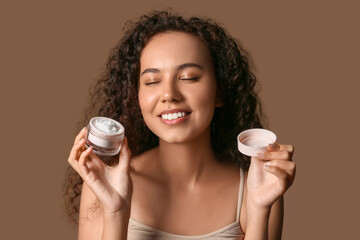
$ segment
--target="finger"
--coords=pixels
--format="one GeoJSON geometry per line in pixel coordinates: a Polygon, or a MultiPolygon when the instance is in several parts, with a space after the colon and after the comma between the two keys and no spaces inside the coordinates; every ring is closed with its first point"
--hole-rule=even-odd
{"type": "Polygon", "coordinates": [[[83,146],[84,148],[85,141],[86,140],[82,139],[75,145],[73,147],[71,151],[68,159],[68,163],[81,175],[79,171],[78,164],[78,159],[82,151],[83,146]]]}
{"type": "Polygon", "coordinates": [[[122,143],[122,145],[119,157],[119,163],[117,167],[122,171],[127,172],[129,172],[130,166],[131,152],[128,146],[128,144],[127,137],[125,137],[122,143]]]}
{"type": "Polygon", "coordinates": [[[272,143],[268,145],[267,150],[271,152],[280,150],[280,145],[275,142],[276,143],[272,143]]]}
{"type": "Polygon", "coordinates": [[[81,173],[85,178],[87,177],[89,173],[89,169],[86,163],[86,160],[87,162],[89,156],[92,151],[92,147],[87,148],[85,151],[81,153],[78,163],[79,169],[81,173]]]}
{"type": "Polygon", "coordinates": [[[291,175],[289,174],[285,171],[279,168],[274,166],[268,165],[268,162],[264,164],[264,169],[275,176],[279,179],[279,184],[283,189],[282,188],[283,192],[284,193],[288,187],[292,184],[294,179],[294,175],[291,175]]]}
{"type": "Polygon", "coordinates": [[[78,143],[83,137],[84,139],[87,134],[87,130],[86,127],[84,127],[75,138],[74,145],[78,143]]]}
{"type": "Polygon", "coordinates": [[[294,151],[294,146],[292,145],[279,144],[275,142],[276,143],[269,144],[267,148],[268,151],[287,151],[291,153],[295,152],[294,151]]]}
{"type": "Polygon", "coordinates": [[[99,168],[98,169],[105,167],[103,166],[106,166],[102,160],[95,154],[92,151],[88,156],[89,161],[86,162],[87,165],[89,169],[95,168],[99,168]]]}
{"type": "Polygon", "coordinates": [[[295,150],[293,145],[290,145],[280,144],[280,152],[281,150],[288,151],[292,156],[294,152],[294,150],[295,150]]]}
{"type": "Polygon", "coordinates": [[[82,151],[85,144],[85,139],[83,138],[81,139],[75,144],[73,146],[70,153],[69,157],[69,161],[72,160],[70,161],[77,160],[79,158],[80,154],[81,150],[82,151]]]}
{"type": "Polygon", "coordinates": [[[93,160],[97,161],[96,160],[94,157],[94,154],[92,154],[92,147],[89,147],[88,149],[81,154],[79,161],[79,168],[82,175],[83,180],[85,181],[91,190],[95,193],[94,189],[94,185],[97,181],[98,179],[95,172],[92,169],[91,165],[93,164],[93,160]]]}
{"type": "Polygon", "coordinates": [[[292,160],[292,156],[290,152],[282,150],[281,151],[271,152],[262,152],[257,154],[257,158],[264,160],[283,160],[290,161],[292,160]]]}
{"type": "Polygon", "coordinates": [[[295,174],[295,170],[296,166],[294,162],[288,161],[277,160],[273,160],[264,163],[264,167],[267,166],[277,167],[278,168],[286,172],[290,175],[294,175],[295,174]]]}
{"type": "Polygon", "coordinates": [[[277,151],[286,151],[290,153],[292,156],[294,152],[294,147],[293,145],[283,144],[278,144],[279,146],[279,150],[277,151]]]}

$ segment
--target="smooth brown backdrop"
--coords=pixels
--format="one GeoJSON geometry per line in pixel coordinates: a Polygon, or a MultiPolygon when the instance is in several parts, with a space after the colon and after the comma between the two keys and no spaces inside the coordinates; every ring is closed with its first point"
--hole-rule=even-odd
{"type": "Polygon", "coordinates": [[[359,232],[359,144],[359,42],[359,5],[352,1],[180,1],[151,1],[25,1],[1,2],[0,7],[1,151],[1,233],[2,239],[76,239],[76,229],[68,223],[62,208],[61,187],[68,154],[75,135],[75,126],[80,119],[84,107],[88,99],[88,87],[100,75],[110,50],[122,36],[122,28],[126,20],[135,20],[142,14],[154,9],[164,9],[168,7],[188,16],[195,15],[211,17],[220,23],[251,52],[255,65],[255,72],[261,84],[261,96],[269,122],[269,128],[276,132],[281,143],[290,143],[296,146],[295,160],[298,168],[296,180],[293,186],[286,194],[286,209],[284,229],[284,239],[355,239],[359,232]]]}

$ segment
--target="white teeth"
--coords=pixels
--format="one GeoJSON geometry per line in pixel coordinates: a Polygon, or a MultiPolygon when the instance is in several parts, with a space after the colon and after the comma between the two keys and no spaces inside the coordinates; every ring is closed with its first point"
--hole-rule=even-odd
{"type": "Polygon", "coordinates": [[[176,119],[180,117],[184,117],[186,115],[185,112],[177,112],[179,113],[165,114],[161,115],[163,119],[167,120],[171,120],[176,119]]]}

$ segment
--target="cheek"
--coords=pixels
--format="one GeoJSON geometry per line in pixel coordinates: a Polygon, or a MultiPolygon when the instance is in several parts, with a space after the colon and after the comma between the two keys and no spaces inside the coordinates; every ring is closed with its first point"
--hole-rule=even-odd
{"type": "Polygon", "coordinates": [[[157,99],[156,95],[148,91],[145,91],[140,89],[138,95],[138,99],[141,110],[141,111],[143,114],[149,112],[154,109],[156,100],[157,99]]]}
{"type": "Polygon", "coordinates": [[[188,98],[191,102],[190,104],[198,114],[197,113],[197,118],[202,122],[210,122],[213,116],[215,107],[215,99],[216,95],[215,90],[213,87],[209,86],[204,86],[200,87],[200,86],[197,88],[192,90],[188,98]]]}
{"type": "Polygon", "coordinates": [[[202,107],[206,106],[209,108],[213,108],[214,106],[215,101],[216,97],[216,90],[214,86],[210,85],[204,85],[203,87],[197,88],[193,94],[193,96],[197,96],[193,99],[200,105],[200,103],[202,107]]]}

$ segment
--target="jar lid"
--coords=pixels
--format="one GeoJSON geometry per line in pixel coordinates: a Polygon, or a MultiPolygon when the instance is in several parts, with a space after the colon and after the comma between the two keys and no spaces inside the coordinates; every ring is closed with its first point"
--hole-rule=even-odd
{"type": "Polygon", "coordinates": [[[90,127],[90,132],[94,135],[101,138],[105,138],[112,141],[119,141],[123,139],[124,137],[125,130],[123,126],[118,122],[110,118],[104,117],[95,117],[91,119],[89,123],[90,127]]]}
{"type": "Polygon", "coordinates": [[[268,130],[259,128],[255,128],[253,129],[249,129],[244,131],[239,134],[237,138],[238,144],[238,148],[240,152],[248,156],[251,156],[256,157],[258,153],[267,151],[267,146],[272,143],[275,143],[277,138],[275,134],[272,132],[268,130]]]}

